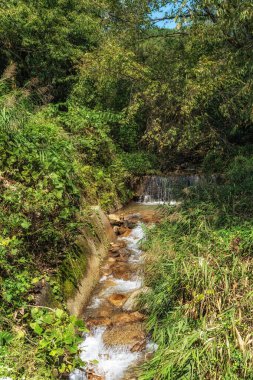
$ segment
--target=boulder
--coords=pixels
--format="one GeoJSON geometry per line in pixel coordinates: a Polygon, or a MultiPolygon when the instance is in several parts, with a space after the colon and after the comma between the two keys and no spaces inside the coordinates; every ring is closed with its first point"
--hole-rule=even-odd
{"type": "Polygon", "coordinates": [[[108,218],[112,226],[121,226],[124,222],[120,216],[115,214],[112,214],[108,215],[108,218]]]}
{"type": "Polygon", "coordinates": [[[112,322],[110,318],[99,318],[97,319],[90,319],[86,321],[86,324],[88,328],[94,327],[97,326],[108,326],[112,324],[112,322]]]}
{"type": "Polygon", "coordinates": [[[96,375],[93,370],[89,369],[87,369],[86,372],[86,376],[87,380],[105,380],[105,377],[100,375],[96,375]]]}
{"type": "Polygon", "coordinates": [[[127,237],[131,234],[132,230],[131,228],[122,226],[123,227],[118,227],[118,235],[121,235],[121,237],[127,237]]]}
{"type": "Polygon", "coordinates": [[[142,314],[139,312],[135,312],[131,313],[121,313],[113,316],[112,320],[111,321],[113,325],[123,325],[129,323],[139,322],[143,322],[146,318],[144,314],[142,314]]]}
{"type": "Polygon", "coordinates": [[[125,302],[126,302],[127,298],[127,296],[123,294],[114,294],[109,297],[108,296],[108,300],[113,306],[118,307],[122,307],[125,302]]]}
{"type": "Polygon", "coordinates": [[[117,278],[129,278],[131,277],[131,273],[130,268],[128,264],[124,262],[118,262],[117,264],[112,267],[112,272],[114,277],[117,278]]]}
{"type": "Polygon", "coordinates": [[[104,342],[107,346],[120,345],[128,345],[133,346],[137,343],[144,340],[145,338],[145,332],[143,323],[139,322],[135,322],[137,323],[129,323],[123,326],[120,325],[109,328],[104,332],[103,337],[104,342]]]}

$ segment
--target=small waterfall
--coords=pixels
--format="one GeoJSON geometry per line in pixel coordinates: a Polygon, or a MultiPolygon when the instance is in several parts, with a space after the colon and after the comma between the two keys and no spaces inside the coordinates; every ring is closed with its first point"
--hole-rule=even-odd
{"type": "Polygon", "coordinates": [[[139,199],[139,203],[150,204],[162,204],[166,203],[173,204],[180,200],[180,193],[182,193],[182,190],[191,186],[193,186],[199,183],[200,179],[199,175],[182,175],[180,176],[172,175],[170,176],[154,176],[146,177],[144,181],[143,188],[143,192],[139,199]]]}

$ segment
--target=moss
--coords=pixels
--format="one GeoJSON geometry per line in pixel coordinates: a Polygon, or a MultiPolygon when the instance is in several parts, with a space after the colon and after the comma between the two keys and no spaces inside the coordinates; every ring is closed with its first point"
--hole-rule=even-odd
{"type": "Polygon", "coordinates": [[[64,300],[66,300],[74,295],[75,292],[81,279],[84,275],[86,271],[87,267],[87,253],[82,250],[77,248],[77,250],[70,253],[66,258],[60,268],[61,287],[62,289],[64,300]]]}
{"type": "Polygon", "coordinates": [[[68,279],[66,279],[63,284],[63,290],[64,298],[67,299],[73,296],[74,293],[76,289],[72,282],[68,279]]]}

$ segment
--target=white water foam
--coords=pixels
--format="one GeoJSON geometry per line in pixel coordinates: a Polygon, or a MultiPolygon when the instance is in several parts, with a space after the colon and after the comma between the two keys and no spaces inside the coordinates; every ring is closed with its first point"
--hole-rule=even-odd
{"type": "Polygon", "coordinates": [[[140,204],[148,206],[162,205],[166,205],[175,206],[181,203],[181,202],[173,200],[169,201],[159,201],[151,200],[153,199],[149,196],[145,196],[143,201],[137,202],[140,204]]]}
{"type": "Polygon", "coordinates": [[[103,303],[104,299],[115,293],[120,294],[125,294],[129,292],[132,292],[139,289],[143,286],[143,282],[141,278],[139,278],[135,280],[129,280],[115,279],[111,276],[110,276],[115,284],[109,287],[103,291],[96,297],[93,298],[91,304],[86,308],[93,309],[98,308],[103,303]]]}
{"type": "MultiPolygon", "coordinates": [[[[103,376],[107,380],[117,380],[121,378],[126,370],[135,362],[137,361],[141,354],[139,353],[132,353],[127,346],[117,346],[112,348],[104,345],[102,336],[106,328],[98,328],[94,329],[92,335],[89,335],[81,346],[82,351],[81,358],[84,362],[88,363],[88,369],[95,369],[95,374],[103,376]],[[92,362],[97,363],[93,365],[92,362]]],[[[77,371],[70,376],[70,380],[75,380],[86,379],[86,376],[78,371],[77,371]]]]}

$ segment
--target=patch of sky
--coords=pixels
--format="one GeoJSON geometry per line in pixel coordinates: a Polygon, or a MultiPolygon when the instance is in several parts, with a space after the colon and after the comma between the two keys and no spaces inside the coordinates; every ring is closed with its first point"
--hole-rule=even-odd
{"type": "Polygon", "coordinates": [[[173,20],[169,20],[163,19],[165,20],[160,20],[161,18],[162,19],[171,13],[172,7],[171,5],[167,5],[163,7],[158,11],[155,11],[151,14],[151,18],[154,19],[159,19],[155,24],[157,26],[161,28],[174,29],[176,26],[176,22],[173,20]]]}

